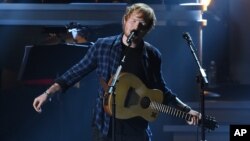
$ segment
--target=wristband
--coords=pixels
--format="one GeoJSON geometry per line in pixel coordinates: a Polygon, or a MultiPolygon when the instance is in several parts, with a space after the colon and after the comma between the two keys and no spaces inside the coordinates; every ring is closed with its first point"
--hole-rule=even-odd
{"type": "Polygon", "coordinates": [[[45,91],[44,94],[46,94],[46,95],[49,99],[49,101],[52,101],[52,94],[47,91],[45,91]]]}

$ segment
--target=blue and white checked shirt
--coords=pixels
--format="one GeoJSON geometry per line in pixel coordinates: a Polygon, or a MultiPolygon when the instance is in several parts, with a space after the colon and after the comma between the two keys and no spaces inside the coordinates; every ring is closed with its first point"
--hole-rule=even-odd
{"type": "MultiPolygon", "coordinates": [[[[64,92],[68,87],[73,85],[89,73],[94,70],[96,70],[97,76],[108,82],[112,74],[115,74],[117,67],[119,66],[122,55],[122,34],[119,35],[103,38],[98,39],[92,47],[88,51],[85,55],[80,61],[61,76],[55,80],[62,88],[64,92]]],[[[165,82],[162,76],[161,69],[161,55],[159,51],[154,47],[148,43],[144,41],[143,56],[143,60],[144,60],[143,64],[145,73],[148,81],[143,83],[150,88],[156,88],[162,90],[165,95],[165,99],[167,99],[166,103],[170,102],[171,100],[175,98],[175,95],[166,87],[165,82]]],[[[97,102],[94,111],[94,123],[103,134],[107,136],[109,129],[110,115],[106,114],[103,108],[103,101],[102,96],[105,92],[99,83],[100,90],[99,88],[99,93],[100,97],[97,97],[97,102]]],[[[150,136],[151,134],[149,127],[147,130],[150,136]]]]}

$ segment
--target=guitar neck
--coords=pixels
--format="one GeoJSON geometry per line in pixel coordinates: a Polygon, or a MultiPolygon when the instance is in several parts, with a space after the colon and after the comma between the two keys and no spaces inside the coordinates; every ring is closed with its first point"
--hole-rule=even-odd
{"type": "Polygon", "coordinates": [[[188,121],[191,121],[191,119],[193,115],[189,114],[175,108],[159,103],[151,101],[150,106],[151,108],[160,112],[164,113],[177,117],[184,119],[188,121]]]}

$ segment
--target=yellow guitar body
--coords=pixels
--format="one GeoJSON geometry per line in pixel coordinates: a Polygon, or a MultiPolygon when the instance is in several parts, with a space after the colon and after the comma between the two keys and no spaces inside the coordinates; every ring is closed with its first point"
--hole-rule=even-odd
{"type": "MultiPolygon", "coordinates": [[[[152,101],[159,103],[163,103],[163,95],[161,91],[156,89],[148,89],[139,78],[132,74],[128,73],[122,73],[119,77],[119,79],[116,85],[115,94],[116,100],[115,98],[116,106],[116,118],[121,119],[128,119],[134,117],[140,116],[148,121],[152,121],[156,119],[158,115],[158,111],[151,108],[150,107],[151,100],[152,101]]],[[[112,115],[112,99],[113,95],[107,94],[105,94],[104,103],[104,109],[108,114],[112,115]]]]}

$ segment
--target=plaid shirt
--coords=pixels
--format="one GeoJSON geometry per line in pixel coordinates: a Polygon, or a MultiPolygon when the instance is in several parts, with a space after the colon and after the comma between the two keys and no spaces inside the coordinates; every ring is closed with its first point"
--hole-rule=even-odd
{"type": "MultiPolygon", "coordinates": [[[[107,82],[109,81],[111,75],[115,73],[118,66],[119,66],[122,55],[122,44],[121,42],[122,34],[114,36],[105,38],[98,39],[92,47],[88,51],[80,62],[75,65],[61,76],[55,80],[62,87],[63,91],[77,82],[86,75],[95,69],[99,78],[101,78],[107,82]]],[[[175,96],[166,86],[163,77],[162,79],[161,66],[161,60],[160,56],[161,56],[160,52],[154,47],[148,43],[144,42],[143,54],[144,66],[144,70],[148,81],[144,83],[150,88],[156,88],[162,90],[166,95],[167,102],[171,101],[175,96]]],[[[94,123],[103,134],[106,135],[108,134],[110,118],[109,114],[106,114],[103,108],[103,100],[101,96],[103,95],[104,91],[100,84],[99,93],[100,97],[98,97],[94,112],[94,123]]],[[[152,135],[148,127],[147,132],[150,135],[152,135]]]]}

